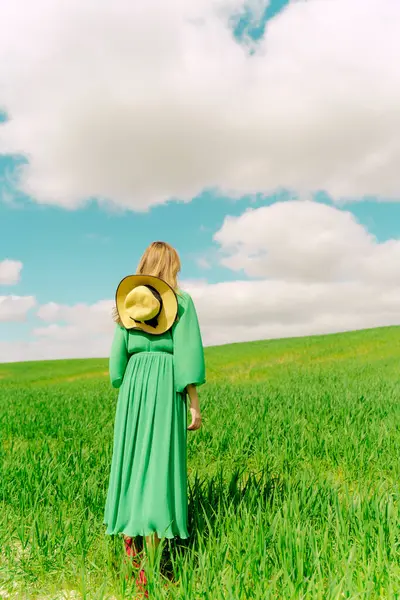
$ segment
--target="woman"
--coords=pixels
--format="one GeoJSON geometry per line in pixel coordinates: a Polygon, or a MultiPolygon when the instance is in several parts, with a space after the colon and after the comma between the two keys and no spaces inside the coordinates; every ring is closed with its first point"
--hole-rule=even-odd
{"type": "MultiPolygon", "coordinates": [[[[177,278],[181,266],[178,254],[168,243],[154,242],[146,249],[139,263],[136,275],[124,278],[118,287],[114,312],[116,324],[109,365],[111,384],[119,390],[115,419],[113,452],[104,517],[107,534],[123,533],[126,552],[130,557],[138,553],[133,539],[138,536],[146,537],[146,547],[155,550],[162,538],[188,538],[187,506],[186,429],[197,430],[201,425],[201,417],[196,386],[205,383],[204,351],[195,307],[189,294],[178,289],[177,278]],[[190,400],[191,424],[187,429],[187,394],[190,400]]],[[[146,583],[146,579],[141,569],[138,583],[146,583]]]]}

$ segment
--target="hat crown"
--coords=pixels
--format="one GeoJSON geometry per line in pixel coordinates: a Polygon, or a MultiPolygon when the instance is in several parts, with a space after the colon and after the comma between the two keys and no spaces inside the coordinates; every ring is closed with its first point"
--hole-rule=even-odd
{"type": "Polygon", "coordinates": [[[156,316],[160,309],[160,303],[151,290],[146,285],[141,285],[136,287],[127,294],[125,300],[125,309],[130,317],[136,321],[145,321],[150,320],[156,316]]]}

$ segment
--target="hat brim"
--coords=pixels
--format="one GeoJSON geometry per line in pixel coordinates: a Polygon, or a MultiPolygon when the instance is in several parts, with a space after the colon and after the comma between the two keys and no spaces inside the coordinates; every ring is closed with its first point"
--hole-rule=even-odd
{"type": "Polygon", "coordinates": [[[170,329],[175,321],[178,309],[178,303],[176,294],[172,287],[163,280],[157,277],[148,275],[130,275],[121,280],[116,292],[116,307],[121,321],[126,329],[137,329],[149,334],[158,335],[164,333],[170,329]],[[125,309],[125,299],[128,293],[133,289],[142,285],[149,285],[155,288],[162,298],[162,308],[158,318],[158,323],[156,327],[152,327],[144,323],[132,319],[127,313],[125,309]]]}

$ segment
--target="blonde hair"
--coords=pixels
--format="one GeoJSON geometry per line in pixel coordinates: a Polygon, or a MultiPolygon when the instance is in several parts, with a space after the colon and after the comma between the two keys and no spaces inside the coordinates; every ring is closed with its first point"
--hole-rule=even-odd
{"type": "MultiPolygon", "coordinates": [[[[149,275],[155,276],[161,278],[173,288],[178,295],[180,292],[178,285],[177,276],[181,269],[181,262],[177,251],[168,243],[160,241],[155,241],[150,244],[144,252],[137,267],[136,274],[149,275]]],[[[116,307],[113,307],[113,320],[122,326],[116,307]]]]}

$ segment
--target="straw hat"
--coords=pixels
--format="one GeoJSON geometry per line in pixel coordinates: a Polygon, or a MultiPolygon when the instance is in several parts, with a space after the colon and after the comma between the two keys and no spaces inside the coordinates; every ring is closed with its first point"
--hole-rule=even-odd
{"type": "Polygon", "coordinates": [[[178,304],[175,291],[163,280],[157,277],[148,275],[131,275],[124,278],[119,284],[116,293],[116,307],[120,320],[126,329],[138,329],[150,334],[158,335],[170,330],[177,316],[178,304]]]}

